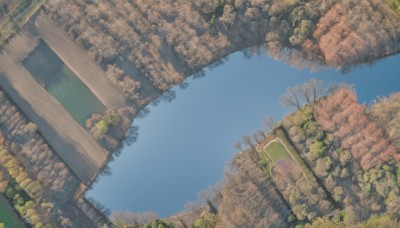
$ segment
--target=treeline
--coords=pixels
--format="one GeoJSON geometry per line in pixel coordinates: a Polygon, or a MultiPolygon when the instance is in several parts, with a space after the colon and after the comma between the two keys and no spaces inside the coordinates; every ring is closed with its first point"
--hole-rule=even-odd
{"type": "Polygon", "coordinates": [[[365,222],[347,222],[332,220],[328,218],[319,218],[311,224],[307,224],[303,227],[306,228],[318,228],[322,227],[337,228],[370,228],[383,227],[387,228],[398,227],[400,226],[400,222],[398,216],[382,215],[379,216],[373,216],[365,222]]]}
{"type": "MultiPolygon", "coordinates": [[[[306,105],[296,112],[284,118],[282,122],[296,146],[303,153],[306,160],[331,194],[337,203],[343,207],[342,211],[334,211],[330,215],[334,221],[342,221],[347,224],[352,224],[359,221],[364,221],[374,214],[386,213],[390,215],[398,212],[399,188],[399,164],[395,159],[398,155],[398,151],[391,144],[386,134],[366,115],[365,106],[359,105],[354,91],[343,87],[338,87],[331,95],[319,99],[313,104],[306,105]],[[364,148],[362,154],[358,153],[360,147],[364,148]]],[[[368,109],[375,110],[375,113],[383,119],[392,120],[396,113],[396,102],[389,106],[386,119],[384,113],[385,109],[381,110],[377,107],[386,107],[385,103],[378,103],[368,109]]]]}
{"type": "Polygon", "coordinates": [[[54,153],[37,131],[37,126],[26,119],[10,101],[3,91],[0,91],[0,128],[6,140],[10,142],[10,148],[16,157],[27,169],[29,173],[37,178],[39,183],[45,188],[55,192],[63,191],[64,192],[58,196],[63,196],[67,198],[71,197],[79,183],[75,176],[71,172],[54,153]]]}
{"type": "Polygon", "coordinates": [[[398,0],[384,0],[390,7],[392,9],[399,14],[400,14],[400,1],[398,0]]]}
{"type": "Polygon", "coordinates": [[[4,19],[3,18],[9,14],[12,9],[15,8],[19,1],[20,0],[0,0],[0,21],[4,19]]]}
{"type": "Polygon", "coordinates": [[[157,219],[159,219],[159,216],[155,213],[150,211],[146,212],[141,212],[135,213],[127,211],[116,211],[111,214],[111,218],[117,226],[118,227],[122,227],[125,225],[137,225],[148,224],[157,219]]]}
{"type": "Polygon", "coordinates": [[[231,163],[231,170],[226,173],[225,178],[225,182],[221,190],[221,202],[218,208],[218,215],[220,218],[220,227],[246,227],[250,225],[254,227],[289,227],[288,219],[291,215],[291,211],[281,197],[269,176],[263,171],[251,157],[249,152],[243,152],[234,157],[231,163]]]}
{"type": "Polygon", "coordinates": [[[345,221],[355,221],[361,216],[367,217],[371,214],[369,201],[365,199],[361,189],[356,180],[357,175],[362,175],[362,171],[357,162],[353,160],[352,154],[348,151],[340,147],[339,140],[335,139],[332,135],[328,134],[321,129],[315,119],[314,114],[314,106],[309,104],[304,107],[300,110],[284,118],[282,122],[292,141],[302,154],[305,159],[315,173],[333,198],[336,204],[340,205],[343,211],[337,208],[329,213],[330,216],[338,220],[345,221]]]}
{"type": "Polygon", "coordinates": [[[388,97],[383,97],[379,99],[376,103],[367,108],[368,115],[383,129],[384,129],[388,137],[392,144],[396,146],[399,151],[400,149],[400,93],[396,93],[388,97]]]}
{"type": "MultiPolygon", "coordinates": [[[[34,201],[37,213],[33,213],[28,207],[21,211],[21,216],[25,218],[25,213],[30,213],[29,215],[39,214],[40,219],[36,216],[28,221],[36,224],[61,224],[65,227],[73,226],[77,222],[81,222],[83,215],[66,212],[71,208],[76,207],[70,203],[74,195],[80,186],[80,181],[57,156],[52,150],[39,133],[36,125],[28,121],[26,117],[14,106],[4,92],[0,90],[0,127],[1,133],[4,137],[0,151],[0,168],[7,174],[5,179],[0,182],[0,187],[18,189],[13,193],[21,195],[20,190],[25,192],[28,198],[22,198],[17,206],[21,207],[30,201],[34,201]],[[45,204],[44,209],[40,209],[43,203],[45,204]]],[[[15,194],[11,199],[18,203],[18,197],[14,200],[15,194]]]]}
{"type": "Polygon", "coordinates": [[[118,0],[111,3],[107,1],[86,1],[69,0],[65,1],[48,1],[45,7],[48,14],[63,27],[66,32],[76,40],[89,54],[92,58],[102,65],[111,81],[136,104],[144,104],[149,102],[144,95],[149,88],[142,86],[149,84],[160,94],[175,85],[181,84],[184,78],[202,70],[205,66],[214,63],[233,52],[249,48],[257,51],[262,48],[275,59],[283,59],[298,67],[327,65],[345,70],[353,65],[372,61],[397,52],[400,32],[399,18],[384,1],[372,0],[359,1],[355,0],[292,1],[272,0],[219,0],[211,1],[205,0],[190,2],[182,0],[176,1],[169,0],[159,1],[126,1],[118,0]]]}
{"type": "MultiPolygon", "coordinates": [[[[35,203],[42,198],[42,189],[40,185],[36,180],[29,177],[21,163],[3,146],[4,140],[0,135],[2,144],[0,147],[0,170],[5,170],[1,174],[2,180],[1,193],[5,193],[6,197],[10,199],[14,207],[19,213],[22,218],[26,218],[26,223],[29,223],[38,227],[52,227],[50,223],[49,212],[35,203]]],[[[45,205],[47,203],[42,201],[45,205]]]]}

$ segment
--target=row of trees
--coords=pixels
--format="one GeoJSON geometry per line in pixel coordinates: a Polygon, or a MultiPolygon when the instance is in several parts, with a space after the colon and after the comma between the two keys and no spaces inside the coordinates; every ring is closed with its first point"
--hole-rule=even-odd
{"type": "Polygon", "coordinates": [[[0,20],[1,20],[10,13],[11,10],[17,5],[19,1],[17,0],[11,0],[13,1],[7,0],[0,0],[0,20]]]}
{"type": "Polygon", "coordinates": [[[327,93],[323,88],[322,85],[322,80],[312,79],[310,81],[303,84],[288,88],[285,94],[281,97],[280,102],[285,106],[298,108],[296,109],[300,110],[304,105],[309,104],[315,102],[318,98],[327,93]]]}
{"type": "MultiPolygon", "coordinates": [[[[26,219],[26,222],[37,226],[38,227],[51,227],[49,218],[50,212],[35,203],[42,200],[42,189],[39,183],[35,180],[31,179],[21,164],[4,146],[2,141],[0,147],[0,178],[1,184],[0,189],[0,193],[4,193],[7,198],[12,202],[13,207],[17,210],[21,217],[26,219]]],[[[48,205],[42,201],[44,206],[48,205]]],[[[2,137],[1,135],[1,139],[4,140],[2,137]]]]}
{"type": "Polygon", "coordinates": [[[289,226],[288,218],[291,214],[289,209],[278,193],[271,179],[264,171],[259,168],[257,163],[252,159],[250,153],[247,152],[236,155],[233,159],[230,166],[225,175],[225,181],[221,192],[222,200],[218,208],[218,214],[220,218],[220,223],[221,227],[245,227],[251,224],[255,227],[267,227],[271,226],[278,227],[285,227],[289,226]]]}
{"type": "Polygon", "coordinates": [[[361,228],[384,227],[398,227],[400,226],[400,222],[397,216],[393,216],[385,214],[383,215],[377,216],[375,215],[371,217],[371,218],[364,222],[359,222],[355,223],[350,221],[348,222],[341,221],[329,219],[328,217],[320,218],[316,219],[312,224],[307,224],[303,227],[306,228],[318,228],[322,227],[353,228],[361,228]]]}
{"type": "MultiPolygon", "coordinates": [[[[170,54],[168,49],[174,47],[167,44],[162,29],[168,29],[171,33],[179,31],[170,27],[170,26],[162,28],[161,24],[167,24],[165,16],[172,22],[174,18],[180,28],[179,32],[190,26],[182,24],[176,19],[178,10],[171,8],[173,4],[166,3],[162,4],[156,1],[143,4],[134,2],[118,1],[111,5],[108,1],[97,1],[90,4],[69,0],[71,1],[53,2],[48,2],[47,7],[50,14],[54,19],[62,24],[69,34],[73,36],[89,53],[96,61],[102,64],[105,69],[109,62],[116,63],[115,58],[119,56],[123,57],[125,62],[134,65],[140,75],[150,81],[155,88],[164,91],[176,84],[180,84],[183,78],[180,72],[174,66],[175,59],[174,52],[170,54]],[[152,5],[151,11],[152,12],[146,7],[152,5]],[[160,25],[159,29],[154,25],[160,25]],[[172,9],[174,12],[167,12],[172,9]]],[[[181,2],[188,8],[190,4],[181,2]]],[[[125,75],[129,75],[133,72],[125,72],[125,75]]],[[[174,28],[178,26],[174,24],[174,28]]]]}
{"type": "Polygon", "coordinates": [[[392,9],[397,13],[400,14],[400,1],[398,0],[385,0],[385,1],[390,7],[392,9]]]}
{"type": "MultiPolygon", "coordinates": [[[[141,101],[140,94],[141,85],[140,83],[133,80],[131,76],[125,75],[124,71],[114,64],[109,64],[106,71],[106,75],[110,81],[120,89],[125,95],[127,97],[132,101],[135,102],[139,102],[141,101]]],[[[140,102],[139,105],[143,105],[140,102]]]]}
{"type": "Polygon", "coordinates": [[[7,189],[5,192],[5,196],[9,199],[22,218],[24,218],[26,222],[35,226],[35,227],[46,228],[50,228],[52,227],[50,223],[44,223],[45,219],[43,215],[47,208],[51,208],[53,205],[46,203],[42,203],[40,206],[33,201],[23,189],[21,186],[14,182],[7,187],[7,189]]]}
{"type": "MultiPolygon", "coordinates": [[[[397,203],[399,199],[397,177],[399,173],[398,164],[392,158],[397,156],[396,151],[379,128],[366,117],[364,107],[357,103],[355,92],[343,86],[334,86],[335,90],[331,96],[319,99],[316,103],[303,107],[298,111],[284,118],[282,124],[288,131],[290,137],[303,154],[309,164],[331,194],[337,203],[344,207],[341,212],[335,211],[331,214],[333,221],[344,221],[348,224],[359,220],[366,219],[374,213],[394,213],[398,210],[397,203]],[[363,151],[367,157],[387,158],[384,160],[367,160],[353,154],[353,147],[348,145],[350,141],[364,147],[363,151]],[[351,131],[345,134],[339,133],[343,127],[351,131]],[[382,144],[383,150],[378,151],[376,145],[382,144]],[[387,152],[393,156],[386,157],[387,152]],[[357,141],[351,138],[357,136],[357,141]],[[390,151],[395,151],[392,155],[390,151]]],[[[391,106],[386,104],[387,98],[382,98],[382,103],[377,103],[368,109],[370,116],[378,120],[378,124],[382,126],[394,119],[398,108],[395,101],[391,106]]]]}
{"type": "Polygon", "coordinates": [[[16,183],[23,187],[33,200],[41,202],[53,202],[52,208],[39,209],[40,213],[51,214],[51,218],[47,216],[48,221],[57,224],[73,224],[70,218],[79,221],[79,216],[70,217],[72,214],[66,212],[69,207],[65,203],[71,200],[76,191],[80,185],[80,181],[76,177],[58,157],[55,153],[48,145],[39,133],[36,125],[28,121],[11,102],[4,92],[0,90],[0,129],[4,137],[5,143],[9,146],[1,148],[1,155],[2,166],[10,170],[8,172],[10,177],[15,179],[16,183]]]}
{"type": "Polygon", "coordinates": [[[202,68],[232,52],[254,46],[265,45],[267,53],[278,59],[285,59],[296,65],[302,65],[306,62],[345,68],[350,65],[373,60],[397,51],[398,17],[381,1],[367,0],[360,3],[356,0],[336,1],[331,0],[315,1],[305,4],[301,1],[261,0],[241,1],[228,0],[214,1],[203,0],[192,3],[183,0],[175,1],[167,0],[161,1],[116,1],[112,4],[105,0],[92,2],[70,0],[66,1],[51,1],[46,4],[46,9],[53,19],[60,23],[69,34],[88,51],[91,56],[102,65],[105,70],[110,67],[110,79],[118,87],[140,103],[138,83],[129,76],[119,76],[136,74],[140,78],[145,78],[157,89],[161,91],[169,90],[173,85],[181,84],[185,77],[198,71],[202,68]],[[125,63],[138,70],[114,75],[113,66],[126,70],[125,63]]]}
{"type": "Polygon", "coordinates": [[[9,100],[6,96],[3,91],[0,91],[0,128],[6,140],[10,142],[11,144],[10,150],[23,165],[26,169],[28,173],[36,178],[44,188],[49,189],[55,192],[59,191],[63,191],[64,196],[68,198],[72,196],[79,182],[72,174],[69,170],[53,152],[37,131],[37,126],[26,119],[9,100]]]}
{"type": "Polygon", "coordinates": [[[314,105],[307,105],[300,110],[285,117],[281,122],[287,131],[292,141],[302,154],[304,158],[322,183],[329,192],[336,204],[340,205],[343,211],[337,210],[332,210],[330,216],[337,220],[354,221],[360,219],[362,214],[367,217],[371,213],[370,208],[370,202],[365,199],[361,202],[360,198],[365,198],[357,181],[357,176],[362,175],[362,171],[359,167],[357,162],[353,162],[352,154],[348,151],[340,147],[339,141],[332,135],[328,134],[321,129],[314,117],[314,105]]]}
{"type": "Polygon", "coordinates": [[[27,193],[30,197],[34,199],[38,199],[41,198],[42,190],[42,189],[39,183],[28,176],[28,174],[24,169],[24,168],[21,164],[7,149],[0,145],[0,162],[1,166],[5,168],[8,172],[8,173],[27,193]]]}
{"type": "Polygon", "coordinates": [[[145,212],[141,212],[135,213],[127,211],[115,211],[111,214],[111,218],[118,227],[122,227],[125,225],[137,225],[148,224],[155,220],[159,218],[159,217],[156,213],[149,211],[145,212]]]}

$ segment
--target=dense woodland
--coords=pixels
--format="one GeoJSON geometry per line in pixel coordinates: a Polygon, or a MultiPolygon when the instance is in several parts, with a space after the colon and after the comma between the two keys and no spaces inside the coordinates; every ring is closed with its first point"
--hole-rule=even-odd
{"type": "Polygon", "coordinates": [[[71,201],[76,191],[79,187],[80,181],[64,163],[56,155],[44,140],[37,130],[36,125],[28,121],[26,117],[13,105],[3,91],[0,91],[0,111],[1,115],[0,120],[1,140],[0,145],[0,192],[5,194],[22,218],[25,218],[25,222],[41,228],[44,224],[47,227],[57,227],[57,224],[61,224],[65,227],[72,226],[79,224],[86,224],[85,220],[89,221],[79,212],[78,205],[71,201]]]}
{"type": "Polygon", "coordinates": [[[380,98],[377,102],[368,108],[367,111],[369,115],[381,128],[385,129],[386,133],[393,145],[397,147],[398,150],[400,150],[400,94],[396,93],[388,97],[384,97],[380,98]]]}
{"type": "MultiPolygon", "coordinates": [[[[199,76],[203,75],[202,68],[212,63],[221,64],[220,59],[235,51],[244,50],[249,53],[263,49],[274,58],[285,60],[292,64],[300,67],[309,66],[314,67],[329,66],[346,70],[353,65],[372,61],[396,53],[400,36],[400,25],[398,15],[382,0],[367,0],[363,1],[353,0],[310,0],[306,1],[294,0],[246,0],[156,1],[128,1],[116,0],[112,2],[103,0],[99,1],[55,0],[49,2],[44,6],[50,16],[61,25],[68,34],[87,51],[92,58],[101,64],[111,82],[122,91],[135,104],[141,107],[159,95],[170,89],[173,85],[182,84],[185,77],[190,75],[199,76]]],[[[171,93],[164,94],[170,97],[171,93]]]]}
{"type": "Polygon", "coordinates": [[[231,169],[226,175],[225,183],[221,191],[222,199],[217,211],[221,214],[219,223],[220,227],[245,227],[249,224],[252,224],[256,227],[279,226],[287,226],[288,222],[287,218],[291,215],[289,208],[285,202],[281,198],[269,176],[264,173],[251,158],[249,153],[242,153],[235,157],[231,164],[231,169]]]}
{"type": "MultiPolygon", "coordinates": [[[[263,50],[276,59],[285,61],[297,67],[335,67],[345,71],[357,64],[370,62],[399,52],[400,30],[398,0],[203,0],[196,1],[178,0],[112,0],[48,0],[43,9],[105,70],[108,79],[128,98],[131,106],[138,110],[156,99],[170,101],[175,98],[174,92],[169,90],[175,85],[185,86],[184,80],[187,76],[204,77],[203,67],[215,67],[223,63],[222,59],[231,53],[242,50],[248,56],[263,50]]],[[[329,94],[323,93],[317,80],[289,89],[281,102],[300,110],[282,120],[281,124],[307,164],[312,169],[315,180],[298,184],[302,191],[274,180],[267,175],[253,146],[265,139],[268,132],[258,132],[254,138],[245,137],[243,144],[248,144],[250,150],[236,156],[230,167],[224,184],[213,199],[206,200],[209,211],[189,225],[200,227],[216,225],[238,227],[253,223],[260,226],[271,225],[272,220],[276,226],[299,225],[314,222],[313,227],[325,222],[352,224],[372,218],[372,223],[378,220],[396,223],[396,219],[384,217],[375,218],[370,216],[382,213],[397,214],[399,202],[400,166],[397,162],[400,145],[399,94],[383,98],[370,107],[358,104],[355,93],[345,88],[333,88],[329,94]]],[[[79,207],[91,208],[87,201],[78,206],[70,201],[80,183],[73,174],[55,154],[37,131],[37,127],[22,115],[1,91],[0,96],[0,126],[4,139],[0,162],[1,172],[0,188],[29,224],[61,224],[66,227],[85,224],[90,220],[80,213],[79,207]],[[50,205],[46,202],[59,202],[50,205]]],[[[20,4],[43,1],[0,1],[0,19],[17,17],[23,21],[26,11],[15,8],[20,4]]],[[[113,120],[93,128],[89,120],[90,129],[98,130],[99,138],[112,127],[113,120]]],[[[8,36],[19,27],[14,23],[0,30],[8,36]]],[[[138,217],[136,223],[148,223],[155,218],[144,220],[138,217]]],[[[157,220],[155,226],[163,225],[162,221],[157,220]]]]}

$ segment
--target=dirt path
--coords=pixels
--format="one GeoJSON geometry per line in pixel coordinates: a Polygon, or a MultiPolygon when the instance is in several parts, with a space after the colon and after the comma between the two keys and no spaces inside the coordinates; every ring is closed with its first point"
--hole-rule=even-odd
{"type": "Polygon", "coordinates": [[[113,86],[106,76],[103,70],[89,57],[87,53],[78,46],[63,30],[59,29],[57,25],[48,18],[49,17],[42,12],[40,12],[35,19],[35,28],[42,38],[49,46],[63,61],[81,80],[106,107],[113,107],[118,108],[125,107],[125,98],[122,93],[113,86]]]}
{"type": "MultiPolygon", "coordinates": [[[[27,55],[31,50],[29,43],[35,38],[32,32],[23,29],[19,34],[15,36],[5,48],[1,50],[0,57],[0,85],[30,120],[38,125],[39,130],[46,140],[60,157],[77,175],[84,183],[90,183],[97,174],[106,161],[107,153],[93,138],[90,134],[77,123],[57,100],[52,96],[41,86],[36,81],[24,67],[20,63],[21,57],[27,55]]],[[[102,98],[107,102],[113,102],[119,97],[112,95],[112,89],[104,91],[110,92],[110,99],[102,98]]],[[[121,100],[116,104],[122,104],[121,100]]]]}

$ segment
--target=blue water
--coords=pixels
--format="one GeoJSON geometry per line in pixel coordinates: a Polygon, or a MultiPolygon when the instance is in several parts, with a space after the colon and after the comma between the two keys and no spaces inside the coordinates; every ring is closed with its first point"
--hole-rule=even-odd
{"type": "Polygon", "coordinates": [[[233,145],[242,135],[251,134],[261,128],[261,121],[267,116],[274,116],[277,120],[290,111],[279,104],[279,99],[287,88],[308,81],[311,77],[323,80],[326,86],[329,82],[343,82],[355,84],[361,102],[369,102],[378,96],[391,94],[391,92],[400,91],[400,77],[398,69],[400,56],[396,56],[371,66],[362,66],[345,75],[335,70],[312,73],[307,70],[297,70],[281,62],[277,62],[266,56],[254,57],[250,60],[243,59],[241,52],[232,55],[227,63],[212,71],[208,71],[205,78],[195,80],[189,79],[190,86],[185,90],[177,89],[177,99],[169,104],[163,103],[151,109],[151,113],[144,119],[135,120],[134,124],[140,127],[139,140],[130,147],[125,148],[121,156],[110,164],[113,170],[113,175],[101,179],[88,194],[106,205],[113,210],[122,210],[141,211],[152,210],[163,216],[168,216],[182,210],[187,201],[195,200],[199,191],[213,185],[222,178],[225,164],[237,152],[233,145]]]}

